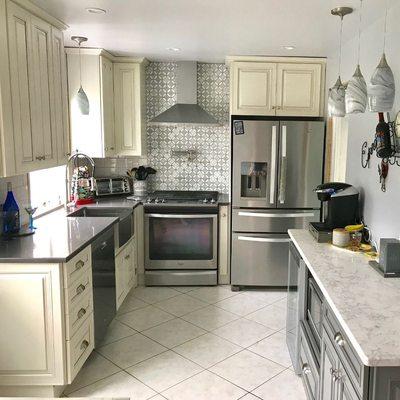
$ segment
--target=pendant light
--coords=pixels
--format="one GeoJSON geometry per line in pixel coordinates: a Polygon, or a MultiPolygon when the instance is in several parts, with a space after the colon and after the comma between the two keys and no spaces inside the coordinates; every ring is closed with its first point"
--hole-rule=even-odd
{"type": "Polygon", "coordinates": [[[85,42],[88,40],[86,37],[78,36],[72,36],[71,39],[77,43],[79,47],[79,71],[80,83],[80,87],[74,98],[77,104],[78,108],[82,115],[89,115],[89,111],[90,109],[88,97],[82,87],[82,76],[81,53],[81,43],[85,42]]]}
{"type": "Polygon", "coordinates": [[[345,15],[352,13],[353,9],[349,7],[338,7],[331,10],[331,15],[339,16],[341,20],[340,31],[339,54],[339,74],[336,82],[334,86],[329,89],[328,104],[328,113],[330,117],[344,117],[346,112],[345,105],[345,87],[342,82],[340,77],[341,71],[342,42],[343,23],[343,19],[345,15]]]}
{"type": "Polygon", "coordinates": [[[349,114],[364,113],[366,109],[368,97],[367,89],[367,85],[365,80],[361,72],[360,65],[360,55],[361,37],[362,15],[362,0],[360,0],[359,21],[358,43],[358,47],[357,66],[355,72],[350,80],[347,85],[345,97],[346,113],[349,114]]]}
{"type": "Polygon", "coordinates": [[[386,1],[386,8],[384,24],[384,30],[383,53],[380,61],[371,78],[369,86],[369,96],[368,98],[369,108],[371,112],[388,112],[392,110],[395,96],[395,83],[393,73],[387,62],[385,53],[386,47],[387,25],[388,5],[388,1],[386,1]]]}

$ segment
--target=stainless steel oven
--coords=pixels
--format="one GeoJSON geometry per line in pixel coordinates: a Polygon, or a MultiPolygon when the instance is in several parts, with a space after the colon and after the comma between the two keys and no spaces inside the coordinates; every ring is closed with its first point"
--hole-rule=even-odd
{"type": "Polygon", "coordinates": [[[217,269],[217,232],[218,218],[217,214],[185,213],[147,213],[145,217],[145,265],[147,270],[173,270],[186,269],[194,270],[217,269]]]}

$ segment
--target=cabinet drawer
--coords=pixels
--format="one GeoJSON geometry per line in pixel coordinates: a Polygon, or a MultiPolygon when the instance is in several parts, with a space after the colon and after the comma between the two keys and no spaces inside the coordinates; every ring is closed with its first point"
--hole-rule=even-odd
{"type": "Polygon", "coordinates": [[[71,383],[94,348],[94,326],[93,313],[91,313],[89,317],[70,340],[66,342],[67,344],[67,355],[68,377],[68,383],[71,383]]]}
{"type": "Polygon", "coordinates": [[[367,367],[363,365],[357,354],[336,318],[330,308],[325,303],[324,310],[324,324],[326,331],[334,346],[343,364],[346,371],[357,390],[361,393],[363,388],[365,375],[367,367]]]}
{"type": "Polygon", "coordinates": [[[306,332],[302,323],[301,322],[300,329],[300,357],[299,362],[301,370],[301,375],[305,390],[307,394],[307,398],[310,400],[317,400],[319,391],[319,370],[317,360],[314,358],[312,349],[310,344],[307,338],[306,332]]]}
{"type": "Polygon", "coordinates": [[[66,263],[64,265],[64,287],[66,288],[70,286],[81,274],[84,269],[91,265],[91,246],[87,246],[86,248],[79,253],[66,263]]]}
{"type": "Polygon", "coordinates": [[[88,318],[93,311],[93,300],[92,291],[86,291],[86,294],[80,299],[76,303],[69,311],[70,313],[66,315],[66,339],[70,340],[71,338],[88,318]]]}
{"type": "Polygon", "coordinates": [[[82,299],[88,292],[92,294],[92,272],[91,268],[86,268],[76,281],[74,281],[68,288],[64,289],[65,293],[65,314],[71,314],[74,308],[82,299]]]}

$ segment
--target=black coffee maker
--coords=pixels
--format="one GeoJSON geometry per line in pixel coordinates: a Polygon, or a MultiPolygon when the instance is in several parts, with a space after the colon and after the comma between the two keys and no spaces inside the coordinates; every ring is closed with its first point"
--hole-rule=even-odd
{"type": "Polygon", "coordinates": [[[316,222],[310,223],[310,231],[319,242],[326,242],[331,241],[332,230],[336,228],[343,228],[348,225],[356,224],[359,219],[359,193],[357,189],[351,185],[345,183],[335,182],[329,182],[318,186],[315,190],[320,201],[324,203],[322,204],[323,212],[323,222],[316,222]]]}

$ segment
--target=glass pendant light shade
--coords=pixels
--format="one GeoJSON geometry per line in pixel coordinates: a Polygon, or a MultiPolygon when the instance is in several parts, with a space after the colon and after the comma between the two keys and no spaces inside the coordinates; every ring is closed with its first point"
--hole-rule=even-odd
{"type": "Polygon", "coordinates": [[[388,112],[392,110],[395,96],[395,82],[393,73],[387,62],[385,54],[383,54],[380,61],[371,78],[368,93],[368,101],[370,112],[388,112]]]}
{"type": "Polygon", "coordinates": [[[352,77],[349,81],[347,85],[345,97],[346,113],[351,114],[364,113],[366,109],[368,97],[367,90],[367,85],[365,80],[361,72],[360,66],[358,65],[352,77]]]}
{"type": "Polygon", "coordinates": [[[75,96],[75,101],[78,107],[78,108],[82,115],[89,115],[90,107],[88,98],[85,92],[82,87],[81,85],[78,91],[75,96]]]}
{"type": "Polygon", "coordinates": [[[329,89],[328,104],[328,113],[330,117],[344,117],[346,113],[345,102],[345,87],[342,82],[340,76],[339,76],[334,86],[329,89]]]}

